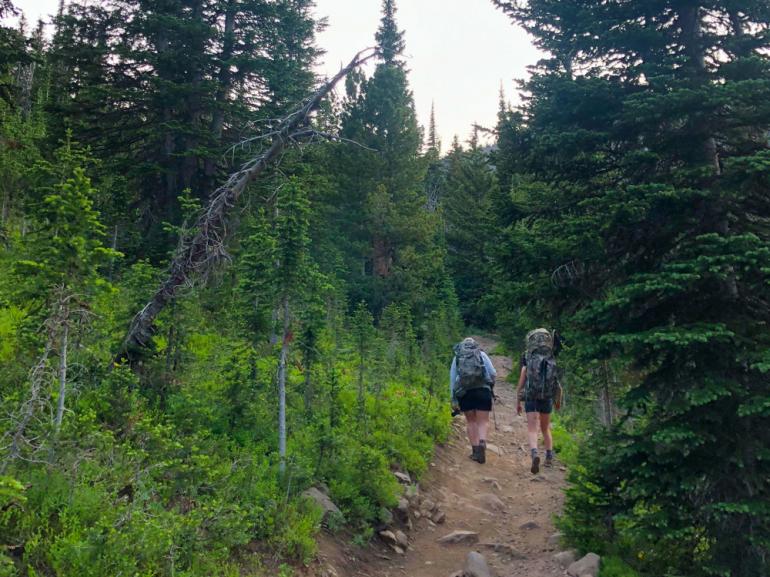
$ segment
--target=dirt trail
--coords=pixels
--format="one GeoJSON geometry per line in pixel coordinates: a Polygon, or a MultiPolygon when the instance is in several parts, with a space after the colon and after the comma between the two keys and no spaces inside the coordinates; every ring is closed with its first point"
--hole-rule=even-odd
{"type": "MultiPolygon", "coordinates": [[[[553,577],[565,574],[552,559],[557,547],[548,545],[548,538],[556,532],[551,518],[561,510],[565,471],[557,460],[553,468],[542,468],[539,475],[530,474],[525,417],[516,415],[514,393],[511,385],[505,382],[507,375],[519,365],[508,357],[489,355],[498,372],[496,392],[502,402],[495,404],[496,423],[491,419],[486,463],[481,465],[469,460],[470,447],[466,437],[463,416],[455,417],[450,441],[437,449],[429,470],[420,483],[420,495],[435,502],[446,515],[446,521],[439,526],[424,518],[414,520],[407,553],[401,556],[379,542],[367,550],[346,546],[326,536],[321,543],[321,559],[327,569],[322,574],[340,577],[448,577],[463,568],[468,552],[475,550],[483,554],[496,577],[553,577]],[[443,545],[436,540],[455,530],[478,531],[479,543],[443,545]],[[491,509],[502,504],[489,495],[497,497],[503,504],[502,510],[491,509]]],[[[493,351],[497,342],[476,336],[485,351],[493,351]]]]}

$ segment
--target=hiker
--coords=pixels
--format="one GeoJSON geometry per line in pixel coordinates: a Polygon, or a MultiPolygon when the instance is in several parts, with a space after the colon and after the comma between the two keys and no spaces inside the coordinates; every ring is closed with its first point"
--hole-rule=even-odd
{"type": "Polygon", "coordinates": [[[558,379],[555,355],[561,345],[560,337],[544,328],[539,328],[529,332],[525,338],[526,352],[521,358],[521,370],[516,394],[517,400],[517,413],[521,416],[523,399],[526,414],[531,458],[531,473],[538,474],[540,466],[540,457],[538,453],[538,425],[543,434],[546,452],[545,459],[545,467],[552,467],[554,455],[550,423],[551,414],[554,408],[559,409],[561,401],[561,388],[558,379]]]}
{"type": "Polygon", "coordinates": [[[487,355],[473,338],[468,337],[454,347],[455,355],[450,368],[450,390],[453,413],[459,410],[465,414],[468,435],[472,448],[471,459],[481,464],[485,463],[486,441],[489,422],[489,413],[492,409],[493,395],[496,371],[487,355]]]}

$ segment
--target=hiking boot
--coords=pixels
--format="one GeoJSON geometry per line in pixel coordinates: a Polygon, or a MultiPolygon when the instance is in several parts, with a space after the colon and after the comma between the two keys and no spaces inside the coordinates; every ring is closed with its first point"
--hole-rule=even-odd
{"type": "Polygon", "coordinates": [[[532,459],[531,472],[532,474],[536,474],[539,473],[540,460],[540,456],[534,456],[532,459]]]}
{"type": "Polygon", "coordinates": [[[479,446],[472,446],[472,454],[468,456],[470,459],[478,462],[479,456],[479,446]]]}
{"type": "Polygon", "coordinates": [[[480,445],[478,447],[478,455],[476,460],[481,464],[484,464],[486,460],[485,453],[486,449],[486,445],[485,441],[480,441],[480,445]]]}
{"type": "Polygon", "coordinates": [[[544,462],[544,466],[549,468],[553,467],[553,456],[547,454],[544,462]]]}

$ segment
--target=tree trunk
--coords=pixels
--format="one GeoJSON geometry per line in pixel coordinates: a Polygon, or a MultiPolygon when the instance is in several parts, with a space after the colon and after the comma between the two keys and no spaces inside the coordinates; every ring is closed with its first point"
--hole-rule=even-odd
{"type": "Polygon", "coordinates": [[[282,304],[284,319],[283,317],[283,334],[282,345],[280,355],[278,376],[279,408],[279,452],[280,462],[279,469],[282,474],[285,472],[286,464],[286,443],[287,439],[286,420],[286,381],[287,361],[289,345],[290,309],[288,297],[285,296],[282,304]]]}
{"type": "Polygon", "coordinates": [[[64,314],[62,329],[60,347],[58,376],[59,384],[59,392],[55,422],[55,431],[57,435],[59,434],[62,424],[65,407],[65,402],[68,362],[67,359],[69,331],[69,323],[68,314],[64,314]]]}

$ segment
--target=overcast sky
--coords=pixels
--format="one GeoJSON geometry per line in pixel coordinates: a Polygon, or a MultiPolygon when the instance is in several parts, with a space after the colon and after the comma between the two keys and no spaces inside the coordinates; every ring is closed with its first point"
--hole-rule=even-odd
{"type": "MultiPolygon", "coordinates": [[[[494,8],[489,0],[399,0],[397,22],[405,34],[406,47],[405,55],[420,122],[427,127],[431,104],[435,102],[436,120],[445,151],[456,134],[465,142],[474,123],[493,127],[498,106],[498,93],[501,82],[509,100],[516,102],[514,79],[526,77],[526,67],[538,60],[538,53],[525,33],[512,25],[506,16],[494,8]]],[[[373,45],[375,32],[379,24],[381,0],[316,0],[318,17],[327,17],[328,27],[318,38],[318,45],[327,52],[318,68],[324,74],[334,73],[360,49],[373,45]]],[[[59,0],[14,0],[14,4],[23,9],[30,21],[34,22],[39,17],[46,19],[55,11],[59,0]]]]}

